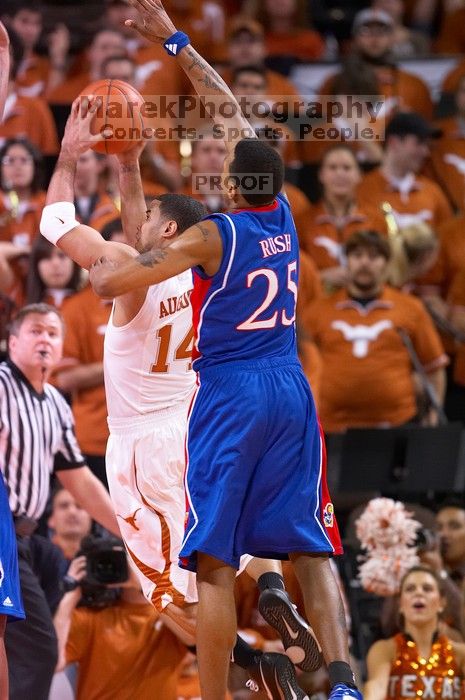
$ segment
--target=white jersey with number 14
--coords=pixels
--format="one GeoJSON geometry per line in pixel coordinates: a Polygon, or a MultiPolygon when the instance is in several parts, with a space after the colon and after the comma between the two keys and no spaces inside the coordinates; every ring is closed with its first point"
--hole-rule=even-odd
{"type": "Polygon", "coordinates": [[[190,299],[193,284],[192,272],[188,271],[149,288],[143,305],[135,317],[124,326],[114,326],[114,306],[106,331],[104,349],[104,372],[107,406],[109,418],[127,418],[169,408],[190,398],[195,384],[195,374],[192,370],[191,357],[193,341],[192,314],[190,299]]]}

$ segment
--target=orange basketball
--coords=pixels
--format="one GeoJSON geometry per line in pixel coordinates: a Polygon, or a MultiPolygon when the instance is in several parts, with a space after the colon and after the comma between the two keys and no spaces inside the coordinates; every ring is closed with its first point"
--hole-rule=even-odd
{"type": "Polygon", "coordinates": [[[92,133],[103,133],[105,137],[104,141],[96,143],[92,148],[99,153],[112,154],[123,152],[130,149],[134,144],[143,140],[144,121],[141,111],[144,105],[144,99],[136,89],[122,80],[103,79],[90,84],[80,93],[82,97],[90,95],[102,98],[102,104],[97,111],[91,125],[92,133]]]}

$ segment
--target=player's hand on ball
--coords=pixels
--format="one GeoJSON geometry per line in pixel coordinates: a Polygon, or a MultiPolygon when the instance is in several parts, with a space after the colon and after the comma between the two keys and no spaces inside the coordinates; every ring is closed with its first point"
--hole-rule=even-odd
{"type": "Polygon", "coordinates": [[[130,0],[130,4],[139,12],[140,19],[136,20],[129,19],[125,21],[125,25],[134,29],[140,33],[143,37],[154,43],[162,43],[176,32],[176,28],[166,12],[160,0],[130,0]]]}
{"type": "Polygon", "coordinates": [[[147,142],[145,140],[136,143],[129,149],[127,151],[119,152],[114,156],[119,162],[122,165],[130,163],[134,163],[139,160],[140,157],[146,146],[147,142]]]}
{"type": "Polygon", "coordinates": [[[62,153],[66,153],[76,158],[82,153],[86,151],[94,144],[104,140],[104,134],[99,132],[95,134],[91,132],[91,124],[96,112],[101,106],[101,98],[79,97],[73,102],[70,115],[67,121],[62,142],[62,153]]]}

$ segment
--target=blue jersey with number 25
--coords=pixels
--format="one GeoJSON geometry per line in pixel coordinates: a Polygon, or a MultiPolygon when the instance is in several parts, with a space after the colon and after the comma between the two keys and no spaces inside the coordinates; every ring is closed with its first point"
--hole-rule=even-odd
{"type": "Polygon", "coordinates": [[[280,193],[271,205],[235,211],[225,214],[214,214],[206,218],[213,220],[219,229],[223,245],[223,256],[220,268],[213,277],[206,276],[202,268],[195,268],[192,300],[195,341],[193,354],[195,370],[229,361],[244,361],[296,355],[295,315],[298,281],[299,251],[297,234],[287,199],[280,193]]]}

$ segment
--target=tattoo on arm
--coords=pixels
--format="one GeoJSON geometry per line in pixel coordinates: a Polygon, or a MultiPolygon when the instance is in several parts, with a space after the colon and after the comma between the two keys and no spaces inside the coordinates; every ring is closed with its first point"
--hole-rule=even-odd
{"type": "Polygon", "coordinates": [[[190,50],[189,49],[188,54],[192,59],[192,63],[188,68],[189,71],[193,70],[196,66],[203,67],[202,61],[200,57],[199,56],[195,56],[194,51],[190,50]]]}
{"type": "Polygon", "coordinates": [[[167,251],[160,249],[156,249],[140,255],[135,260],[141,265],[147,267],[152,267],[157,264],[163,262],[167,255],[167,251]]]}
{"type": "Polygon", "coordinates": [[[192,62],[187,69],[191,72],[194,68],[198,67],[205,72],[205,76],[198,78],[198,82],[203,83],[207,88],[214,89],[218,91],[222,91],[222,86],[217,74],[206,61],[199,56],[193,51],[189,50],[188,54],[192,60],[192,62]]]}
{"type": "Polygon", "coordinates": [[[198,82],[202,83],[207,88],[214,89],[217,91],[221,91],[221,87],[217,81],[213,79],[206,73],[204,77],[198,79],[198,82]]]}

